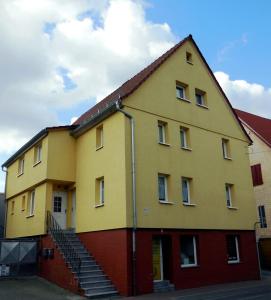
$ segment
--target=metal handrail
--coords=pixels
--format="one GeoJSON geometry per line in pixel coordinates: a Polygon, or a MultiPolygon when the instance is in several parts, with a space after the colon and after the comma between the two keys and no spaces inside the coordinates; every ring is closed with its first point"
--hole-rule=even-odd
{"type": "Polygon", "coordinates": [[[69,264],[71,265],[72,269],[78,273],[80,273],[81,269],[81,263],[82,265],[81,259],[73,246],[69,240],[67,236],[67,233],[62,229],[53,216],[50,211],[47,211],[47,229],[48,231],[52,236],[57,244],[60,248],[69,264]]]}

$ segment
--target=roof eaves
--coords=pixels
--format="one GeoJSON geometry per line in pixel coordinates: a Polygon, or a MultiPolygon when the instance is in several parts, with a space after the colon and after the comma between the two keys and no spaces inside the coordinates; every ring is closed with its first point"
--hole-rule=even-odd
{"type": "Polygon", "coordinates": [[[108,104],[106,108],[93,115],[89,118],[83,121],[80,126],[77,126],[72,132],[71,130],[71,135],[75,137],[76,138],[78,137],[90,129],[95,126],[102,121],[117,111],[116,102],[118,101],[120,102],[121,100],[120,99],[108,104]]]}

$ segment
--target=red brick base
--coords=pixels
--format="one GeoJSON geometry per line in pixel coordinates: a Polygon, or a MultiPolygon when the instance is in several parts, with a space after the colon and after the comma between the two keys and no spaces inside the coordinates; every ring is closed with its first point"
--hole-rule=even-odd
{"type": "Polygon", "coordinates": [[[71,291],[78,294],[82,294],[78,287],[78,281],[74,277],[71,271],[67,266],[64,260],[62,255],[56,247],[52,239],[49,235],[41,237],[41,242],[40,246],[41,250],[45,248],[54,248],[54,257],[51,259],[46,259],[40,255],[39,264],[39,275],[47,280],[56,284],[61,287],[71,291]]]}
{"type": "MultiPolygon", "coordinates": [[[[245,280],[250,280],[259,279],[259,273],[254,232],[250,231],[186,230],[160,230],[137,229],[137,294],[151,293],[153,289],[152,258],[152,242],[153,236],[164,236],[170,241],[171,247],[171,251],[169,264],[170,274],[170,279],[177,289],[195,287],[212,284],[245,280]],[[190,268],[181,268],[180,257],[180,236],[184,234],[192,234],[197,236],[198,243],[197,248],[198,266],[190,268]],[[241,262],[237,264],[227,264],[226,241],[226,234],[238,234],[240,243],[240,254],[241,262]]],[[[131,296],[132,290],[132,271],[131,248],[131,231],[124,229],[95,232],[81,233],[79,236],[84,245],[94,256],[97,261],[115,285],[121,295],[131,296]]]]}

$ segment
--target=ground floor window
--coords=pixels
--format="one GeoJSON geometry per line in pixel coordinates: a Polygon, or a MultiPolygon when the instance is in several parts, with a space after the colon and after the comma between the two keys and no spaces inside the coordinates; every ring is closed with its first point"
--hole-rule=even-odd
{"type": "Polygon", "coordinates": [[[181,266],[184,267],[196,266],[197,264],[197,256],[196,237],[194,236],[190,236],[186,235],[188,236],[182,236],[180,239],[180,246],[181,254],[180,252],[181,258],[181,266]]]}
{"type": "Polygon", "coordinates": [[[225,238],[227,239],[227,249],[228,263],[239,263],[240,261],[239,251],[239,247],[238,236],[234,235],[229,235],[225,238]]]}

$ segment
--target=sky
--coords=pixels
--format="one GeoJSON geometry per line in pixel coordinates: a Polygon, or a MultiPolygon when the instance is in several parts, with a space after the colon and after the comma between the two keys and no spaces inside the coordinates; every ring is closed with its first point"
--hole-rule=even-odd
{"type": "MultiPolygon", "coordinates": [[[[28,140],[35,134],[45,127],[69,124],[84,112],[175,44],[189,34],[192,35],[229,99],[234,107],[266,117],[271,118],[271,61],[270,57],[271,41],[271,1],[267,0],[234,0],[221,1],[213,0],[59,0],[0,0],[0,165],[6,160],[28,140]]],[[[1,172],[0,177],[0,192],[4,190],[5,173],[1,172]]]]}

